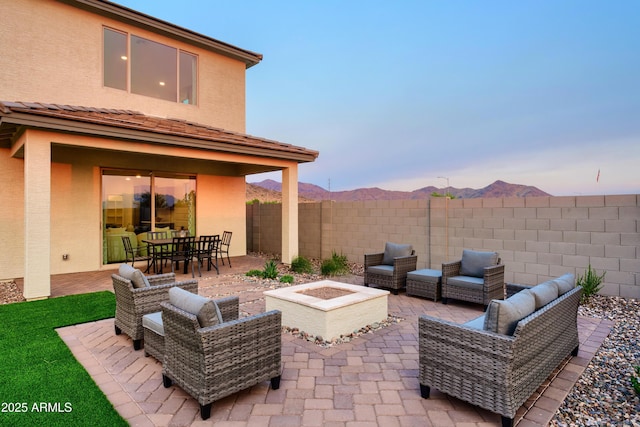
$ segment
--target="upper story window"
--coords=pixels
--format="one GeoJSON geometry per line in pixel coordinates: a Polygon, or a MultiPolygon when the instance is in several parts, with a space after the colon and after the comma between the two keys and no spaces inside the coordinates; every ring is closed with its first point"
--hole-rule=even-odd
{"type": "Polygon", "coordinates": [[[170,101],[197,105],[197,57],[187,52],[144,38],[104,28],[104,85],[110,87],[123,90],[128,90],[133,93],[170,101]]]}

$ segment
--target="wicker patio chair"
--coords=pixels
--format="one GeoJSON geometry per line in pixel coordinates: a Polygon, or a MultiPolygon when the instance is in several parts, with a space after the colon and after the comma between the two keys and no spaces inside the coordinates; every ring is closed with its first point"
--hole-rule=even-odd
{"type": "Polygon", "coordinates": [[[112,274],[112,279],[116,300],[115,327],[115,334],[119,335],[123,332],[133,340],[133,345],[135,350],[142,348],[143,330],[142,317],[147,314],[160,311],[160,303],[168,300],[168,291],[173,287],[179,287],[193,293],[198,293],[198,281],[193,279],[180,282],[176,282],[174,272],[160,275],[145,276],[150,286],[136,287],[131,279],[123,277],[119,274],[112,274]]]}
{"type": "Polygon", "coordinates": [[[492,299],[505,299],[504,265],[500,263],[500,259],[496,252],[484,252],[464,250],[462,260],[442,264],[442,303],[446,304],[449,298],[482,304],[486,307],[492,299]]]}
{"type": "Polygon", "coordinates": [[[386,243],[384,252],[368,254],[364,254],[364,286],[374,285],[390,289],[396,296],[399,290],[406,287],[406,283],[407,273],[416,270],[417,260],[417,256],[411,245],[406,245],[390,243],[386,243]]]}
{"type": "Polygon", "coordinates": [[[202,419],[210,418],[212,402],[270,379],[271,386],[274,390],[279,388],[281,375],[281,312],[276,310],[239,319],[239,300],[237,296],[227,298],[224,305],[218,304],[223,322],[202,328],[198,320],[199,316],[178,308],[170,302],[161,303],[164,335],[163,385],[168,388],[174,383],[197,400],[200,406],[202,419]]]}

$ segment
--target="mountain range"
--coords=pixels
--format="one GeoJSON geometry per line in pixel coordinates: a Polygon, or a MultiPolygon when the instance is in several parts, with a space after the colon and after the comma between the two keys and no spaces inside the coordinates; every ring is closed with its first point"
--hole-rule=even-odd
{"type": "MultiPolygon", "coordinates": [[[[440,188],[429,186],[412,191],[395,191],[378,188],[362,188],[344,191],[329,191],[317,185],[299,182],[298,189],[300,202],[314,202],[324,200],[347,201],[380,200],[392,200],[423,199],[435,193],[442,195],[446,192],[457,198],[481,198],[504,197],[530,197],[549,196],[551,195],[535,187],[517,184],[512,184],[499,180],[481,189],[447,187],[449,188],[440,188]]],[[[262,202],[280,202],[282,186],[280,182],[269,179],[258,182],[247,183],[247,201],[258,200],[262,202]]]]}

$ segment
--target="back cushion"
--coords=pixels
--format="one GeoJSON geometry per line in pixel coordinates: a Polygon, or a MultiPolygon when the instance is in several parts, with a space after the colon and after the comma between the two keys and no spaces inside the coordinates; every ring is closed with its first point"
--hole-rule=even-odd
{"type": "Polygon", "coordinates": [[[484,330],[506,335],[512,335],[519,321],[535,311],[535,296],[528,290],[524,290],[517,293],[505,300],[492,300],[489,305],[485,314],[484,330]]]}
{"type": "Polygon", "coordinates": [[[383,264],[388,265],[394,265],[394,258],[399,257],[403,257],[411,255],[412,251],[412,245],[406,244],[397,244],[388,242],[385,244],[385,248],[383,258],[383,264]]]}
{"type": "Polygon", "coordinates": [[[463,250],[460,272],[460,275],[475,277],[484,277],[484,268],[487,267],[497,265],[498,261],[498,252],[484,252],[468,250],[463,250]]]}
{"type": "Polygon", "coordinates": [[[205,327],[215,325],[222,322],[222,316],[216,303],[212,300],[187,291],[177,287],[172,287],[169,291],[169,302],[180,309],[196,316],[201,327],[205,327]]]}
{"type": "Polygon", "coordinates": [[[127,264],[121,264],[119,268],[119,275],[122,277],[131,281],[134,288],[140,288],[149,287],[150,284],[146,276],[139,270],[127,264]]]}
{"type": "Polygon", "coordinates": [[[567,273],[553,280],[557,287],[559,295],[562,295],[571,290],[575,287],[575,277],[573,274],[567,273]]]}
{"type": "Polygon", "coordinates": [[[528,291],[534,295],[535,301],[535,308],[536,310],[544,306],[554,300],[558,297],[558,289],[556,285],[553,281],[549,281],[538,285],[531,287],[528,291]]]}

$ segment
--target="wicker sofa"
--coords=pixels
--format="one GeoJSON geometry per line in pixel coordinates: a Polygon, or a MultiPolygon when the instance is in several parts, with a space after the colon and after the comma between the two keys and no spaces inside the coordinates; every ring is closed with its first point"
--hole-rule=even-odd
{"type": "Polygon", "coordinates": [[[406,288],[407,273],[416,270],[417,260],[417,256],[411,245],[397,244],[386,242],[384,252],[374,253],[364,255],[364,286],[374,285],[390,289],[396,296],[400,289],[406,288]]]}
{"type": "Polygon", "coordinates": [[[575,276],[568,274],[533,287],[509,286],[509,292],[512,296],[502,301],[492,301],[484,315],[464,324],[457,324],[425,315],[419,316],[419,379],[422,398],[428,398],[431,386],[442,392],[501,415],[503,426],[512,426],[516,412],[530,396],[568,355],[577,355],[578,349],[577,312],[582,291],[582,287],[575,287],[575,276]]]}
{"type": "Polygon", "coordinates": [[[118,274],[112,274],[112,280],[116,299],[115,332],[117,336],[123,332],[133,340],[133,345],[135,350],[142,348],[142,340],[144,335],[142,321],[142,317],[146,314],[160,311],[160,303],[168,300],[168,290],[176,286],[197,294],[198,290],[198,280],[189,280],[176,282],[176,277],[174,273],[145,276],[138,270],[125,264],[121,264],[118,274]]]}
{"type": "Polygon", "coordinates": [[[201,416],[204,421],[210,417],[212,402],[270,379],[271,389],[278,389],[280,385],[281,371],[281,312],[276,310],[239,319],[239,298],[235,296],[224,299],[222,305],[210,300],[201,305],[197,302],[198,296],[191,297],[179,289],[172,289],[169,294],[169,302],[161,303],[164,334],[163,387],[170,387],[174,382],[186,392],[197,400],[200,405],[201,416]],[[202,323],[203,312],[208,305],[217,305],[218,319],[202,323]]]}

